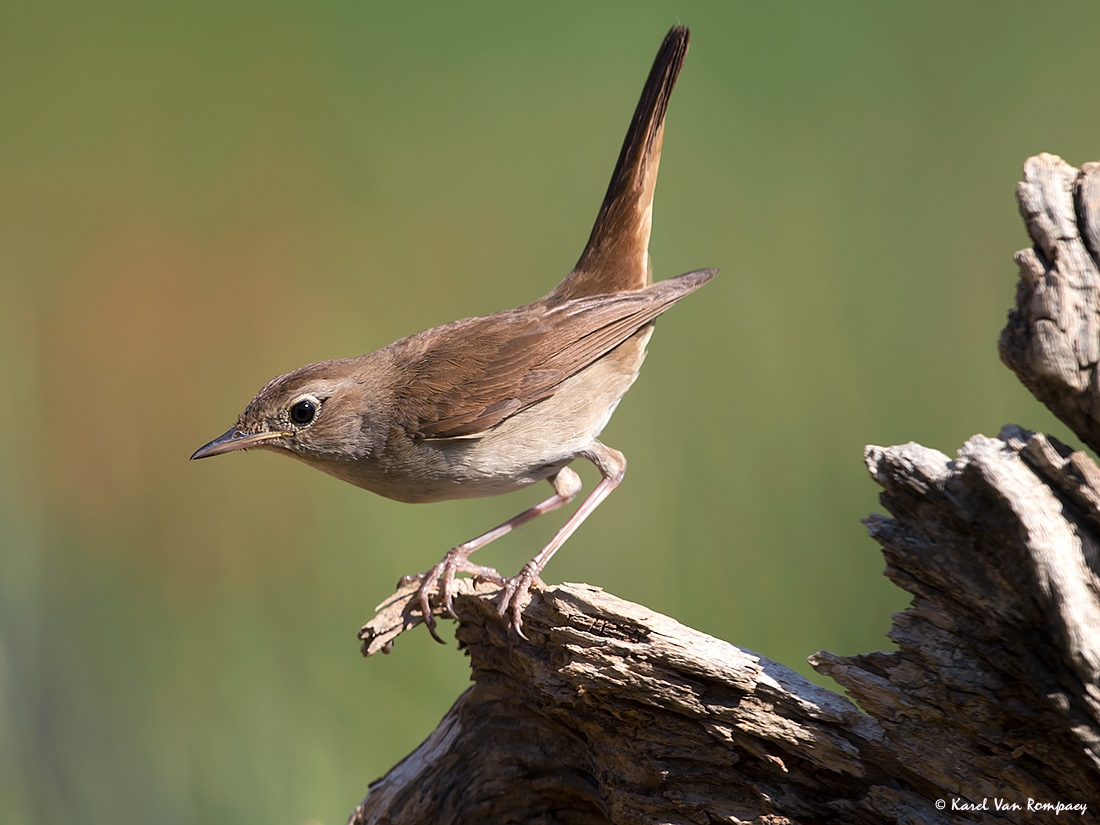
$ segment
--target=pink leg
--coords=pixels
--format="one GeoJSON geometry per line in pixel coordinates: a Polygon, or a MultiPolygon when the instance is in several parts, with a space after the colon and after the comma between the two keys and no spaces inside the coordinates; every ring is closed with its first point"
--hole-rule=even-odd
{"type": "Polygon", "coordinates": [[[559,508],[572,501],[581,489],[581,480],[574,471],[566,466],[548,480],[555,491],[554,495],[483,534],[451,549],[437,565],[425,573],[404,576],[399,583],[399,587],[418,580],[421,584],[418,593],[419,603],[425,623],[433,637],[440,643],[444,643],[435,631],[436,621],[430,607],[429,598],[432,590],[437,584],[446,612],[457,619],[453,606],[453,582],[457,572],[466,572],[483,579],[504,584],[503,578],[491,568],[471,563],[468,558],[475,551],[541,515],[559,508]]]}
{"type": "Polygon", "coordinates": [[[526,639],[522,631],[522,612],[530,601],[530,588],[540,582],[539,575],[554,554],[583,522],[623,479],[626,468],[626,460],[621,452],[594,441],[591,446],[580,454],[594,463],[601,472],[602,479],[546,546],[514,576],[505,580],[499,611],[502,616],[511,610],[513,627],[519,636],[526,639]]]}

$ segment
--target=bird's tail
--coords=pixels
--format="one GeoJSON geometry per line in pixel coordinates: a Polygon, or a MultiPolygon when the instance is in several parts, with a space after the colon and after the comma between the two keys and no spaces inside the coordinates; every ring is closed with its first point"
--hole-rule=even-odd
{"type": "Polygon", "coordinates": [[[653,199],[662,145],[664,121],[668,103],[688,50],[689,30],[685,27],[674,27],[667,34],[656,57],[635,112],[606,194],[587,245],[573,271],[550,295],[555,298],[568,299],[590,295],[642,289],[651,281],[648,253],[653,199]]]}

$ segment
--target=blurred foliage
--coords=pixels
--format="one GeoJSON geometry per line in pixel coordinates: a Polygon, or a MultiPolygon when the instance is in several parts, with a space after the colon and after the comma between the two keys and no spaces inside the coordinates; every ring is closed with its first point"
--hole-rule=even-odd
{"type": "MultiPolygon", "coordinates": [[[[862,446],[916,440],[951,453],[969,436],[1011,422],[1069,437],[998,362],[994,345],[1017,278],[1011,254],[1027,242],[1012,196],[1025,157],[1049,150],[1076,164],[1099,157],[1100,112],[1091,93],[1100,5],[920,3],[384,4],[338,2],[302,4],[7,4],[0,41],[0,376],[6,394],[0,440],[0,823],[342,823],[363,790],[429,733],[468,680],[464,656],[414,632],[388,657],[361,661],[354,633],[401,574],[429,568],[444,550],[533,503],[545,490],[498,499],[414,507],[387,502],[271,454],[238,455],[190,466],[189,453],[225,428],[264,380],[308,361],[358,354],[439,322],[511,307],[544,294],[569,270],[586,238],[651,59],[671,23],[693,27],[693,49],[670,109],[652,247],[658,277],[719,265],[721,276],[661,320],[645,370],[604,436],[630,458],[628,480],[553,561],[546,578],[592,582],[809,673],[803,657],[822,647],[845,654],[877,649],[905,596],[880,576],[883,562],[858,520],[880,506],[861,460],[862,446]]],[[[484,562],[514,571],[561,522],[553,515],[485,551],[484,562]]]]}

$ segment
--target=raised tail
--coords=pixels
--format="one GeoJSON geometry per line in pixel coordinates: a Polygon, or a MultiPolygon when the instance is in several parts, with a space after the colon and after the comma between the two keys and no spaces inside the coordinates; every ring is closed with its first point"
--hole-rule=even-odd
{"type": "Polygon", "coordinates": [[[689,29],[677,26],[668,32],[659,50],[636,109],[606,194],[587,245],[573,271],[550,295],[556,298],[568,299],[597,294],[643,289],[650,281],[648,246],[651,229],[652,206],[663,138],[664,121],[668,103],[688,50],[689,29]]]}

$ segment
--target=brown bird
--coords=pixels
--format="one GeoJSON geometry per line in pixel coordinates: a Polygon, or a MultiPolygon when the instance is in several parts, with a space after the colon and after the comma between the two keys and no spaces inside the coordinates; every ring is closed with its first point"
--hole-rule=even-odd
{"type": "Polygon", "coordinates": [[[621,481],[627,465],[623,454],[596,440],[641,367],[656,317],[709,280],[717,270],[700,270],[650,285],[649,243],[652,205],[668,102],[688,49],[689,29],[674,26],[663,41],[637,107],[589,241],[573,271],[546,297],[515,309],[438,326],[359,357],[311,364],[275,378],[259,391],[229,431],[194,452],[192,460],[257,447],[283,452],[341,479],[391,499],[414,503],[498,495],[547,479],[554,491],[551,497],[484,534],[451,549],[433,569],[401,581],[420,581],[419,602],[425,623],[438,641],[428,598],[436,586],[451,616],[453,580],[458,571],[502,584],[501,616],[511,611],[513,628],[522,636],[522,614],[541,571],[562,544],[621,481]],[[582,456],[599,468],[602,479],[552,539],[517,575],[507,578],[468,559],[474,551],[536,517],[571,502],[581,489],[581,480],[568,464],[582,456]]]}

